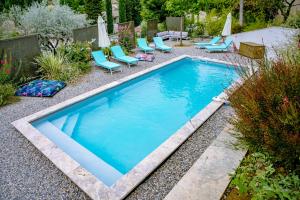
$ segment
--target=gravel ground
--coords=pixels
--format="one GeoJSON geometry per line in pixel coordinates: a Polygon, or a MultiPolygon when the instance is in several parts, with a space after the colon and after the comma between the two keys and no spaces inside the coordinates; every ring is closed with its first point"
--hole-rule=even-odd
{"type": "MultiPolygon", "coordinates": [[[[241,57],[233,53],[207,53],[202,50],[196,49],[191,46],[175,48],[173,52],[167,54],[155,52],[155,61],[151,63],[140,62],[138,66],[130,68],[124,67],[123,73],[116,73],[112,76],[100,69],[94,67],[91,73],[83,77],[74,84],[70,84],[53,98],[23,98],[17,103],[0,108],[0,199],[88,199],[88,197],[45,157],[28,141],[18,132],[12,127],[11,122],[34,113],[105,84],[150,67],[167,60],[184,54],[186,55],[210,57],[228,61],[239,61],[241,57]]],[[[222,128],[224,125],[224,120],[230,113],[230,109],[223,107],[203,126],[172,156],[127,198],[130,199],[159,199],[166,195],[167,193],[200,155],[222,128]]]]}

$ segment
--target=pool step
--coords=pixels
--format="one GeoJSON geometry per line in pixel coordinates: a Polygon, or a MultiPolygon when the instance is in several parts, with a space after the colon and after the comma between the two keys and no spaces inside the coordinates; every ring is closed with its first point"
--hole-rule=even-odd
{"type": "Polygon", "coordinates": [[[236,139],[229,133],[229,128],[225,128],[220,134],[217,138],[207,149],[169,193],[164,200],[216,200],[221,198],[228,185],[230,181],[230,176],[228,175],[236,170],[246,153],[246,150],[237,150],[232,144],[236,143],[236,139]]]}
{"type": "Polygon", "coordinates": [[[94,154],[89,151],[71,138],[66,134],[60,130],[50,122],[45,122],[35,127],[43,133],[51,140],[61,149],[80,164],[83,167],[89,171],[95,176],[102,181],[107,185],[110,186],[117,180],[123,176],[123,174],[101,159],[94,154]]]}

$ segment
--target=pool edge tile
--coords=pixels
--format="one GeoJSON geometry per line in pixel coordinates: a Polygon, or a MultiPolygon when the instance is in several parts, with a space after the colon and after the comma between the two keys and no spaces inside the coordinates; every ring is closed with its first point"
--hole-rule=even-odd
{"type": "Polygon", "coordinates": [[[222,142],[233,141],[235,145],[237,141],[233,135],[229,131],[226,127],[220,134],[193,165],[188,171],[171,190],[163,200],[178,200],[185,199],[190,200],[205,199],[209,200],[220,199],[230,181],[229,173],[233,172],[238,166],[248,150],[242,149],[237,150],[234,146],[218,145],[222,142]]]}

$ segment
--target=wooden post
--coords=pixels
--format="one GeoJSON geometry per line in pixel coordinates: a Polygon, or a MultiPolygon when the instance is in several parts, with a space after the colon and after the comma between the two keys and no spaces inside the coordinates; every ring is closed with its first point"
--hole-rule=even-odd
{"type": "Polygon", "coordinates": [[[240,4],[239,15],[239,22],[240,26],[243,26],[243,20],[244,6],[244,0],[240,0],[240,4]]]}
{"type": "Polygon", "coordinates": [[[180,30],[180,46],[183,46],[182,38],[183,26],[183,17],[181,16],[180,30]]]}

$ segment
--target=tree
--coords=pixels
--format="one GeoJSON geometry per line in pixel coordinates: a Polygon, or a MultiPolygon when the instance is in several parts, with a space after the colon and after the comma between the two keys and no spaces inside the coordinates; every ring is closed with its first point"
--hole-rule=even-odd
{"type": "Polygon", "coordinates": [[[80,12],[82,12],[83,14],[84,10],[85,0],[60,0],[60,3],[64,5],[68,5],[70,7],[74,10],[80,12]]]}
{"type": "Polygon", "coordinates": [[[76,14],[70,7],[63,5],[54,5],[50,12],[48,7],[44,4],[35,4],[28,8],[21,17],[19,24],[19,28],[23,29],[25,34],[37,34],[40,36],[42,47],[55,53],[57,48],[60,43],[67,44],[71,38],[73,29],[74,29],[86,26],[88,23],[85,16],[76,14]]]}
{"type": "Polygon", "coordinates": [[[133,10],[134,14],[133,19],[136,26],[140,25],[142,20],[141,13],[141,2],[140,0],[138,1],[130,0],[136,3],[134,3],[134,8],[133,10]]]}
{"type": "Polygon", "coordinates": [[[140,12],[141,10],[141,6],[140,1],[132,0],[126,0],[126,20],[129,21],[134,21],[135,26],[138,26],[141,22],[141,16],[140,12]]]}
{"type": "Polygon", "coordinates": [[[1,0],[0,3],[0,12],[1,12],[5,9],[9,9],[10,7],[14,5],[19,6],[23,8],[30,6],[32,3],[36,2],[40,2],[43,0],[1,0]]]}
{"type": "Polygon", "coordinates": [[[126,0],[119,0],[119,22],[122,23],[126,22],[127,21],[126,16],[126,0]]]}
{"type": "Polygon", "coordinates": [[[141,0],[141,15],[144,21],[145,20],[158,19],[160,23],[161,22],[165,21],[166,17],[168,16],[168,12],[166,9],[166,4],[165,4],[167,0],[141,0]]]}
{"type": "Polygon", "coordinates": [[[112,34],[113,32],[113,22],[112,9],[112,5],[111,0],[106,0],[106,8],[107,24],[107,29],[109,34],[112,34]]]}
{"type": "Polygon", "coordinates": [[[287,20],[290,14],[291,9],[295,6],[300,5],[300,4],[296,4],[296,0],[277,0],[277,4],[276,4],[278,9],[279,9],[284,18],[284,23],[287,20]]]}
{"type": "Polygon", "coordinates": [[[102,0],[85,0],[85,11],[88,16],[88,19],[92,20],[92,24],[96,24],[97,22],[98,16],[101,16],[103,9],[103,7],[102,0]]]}

